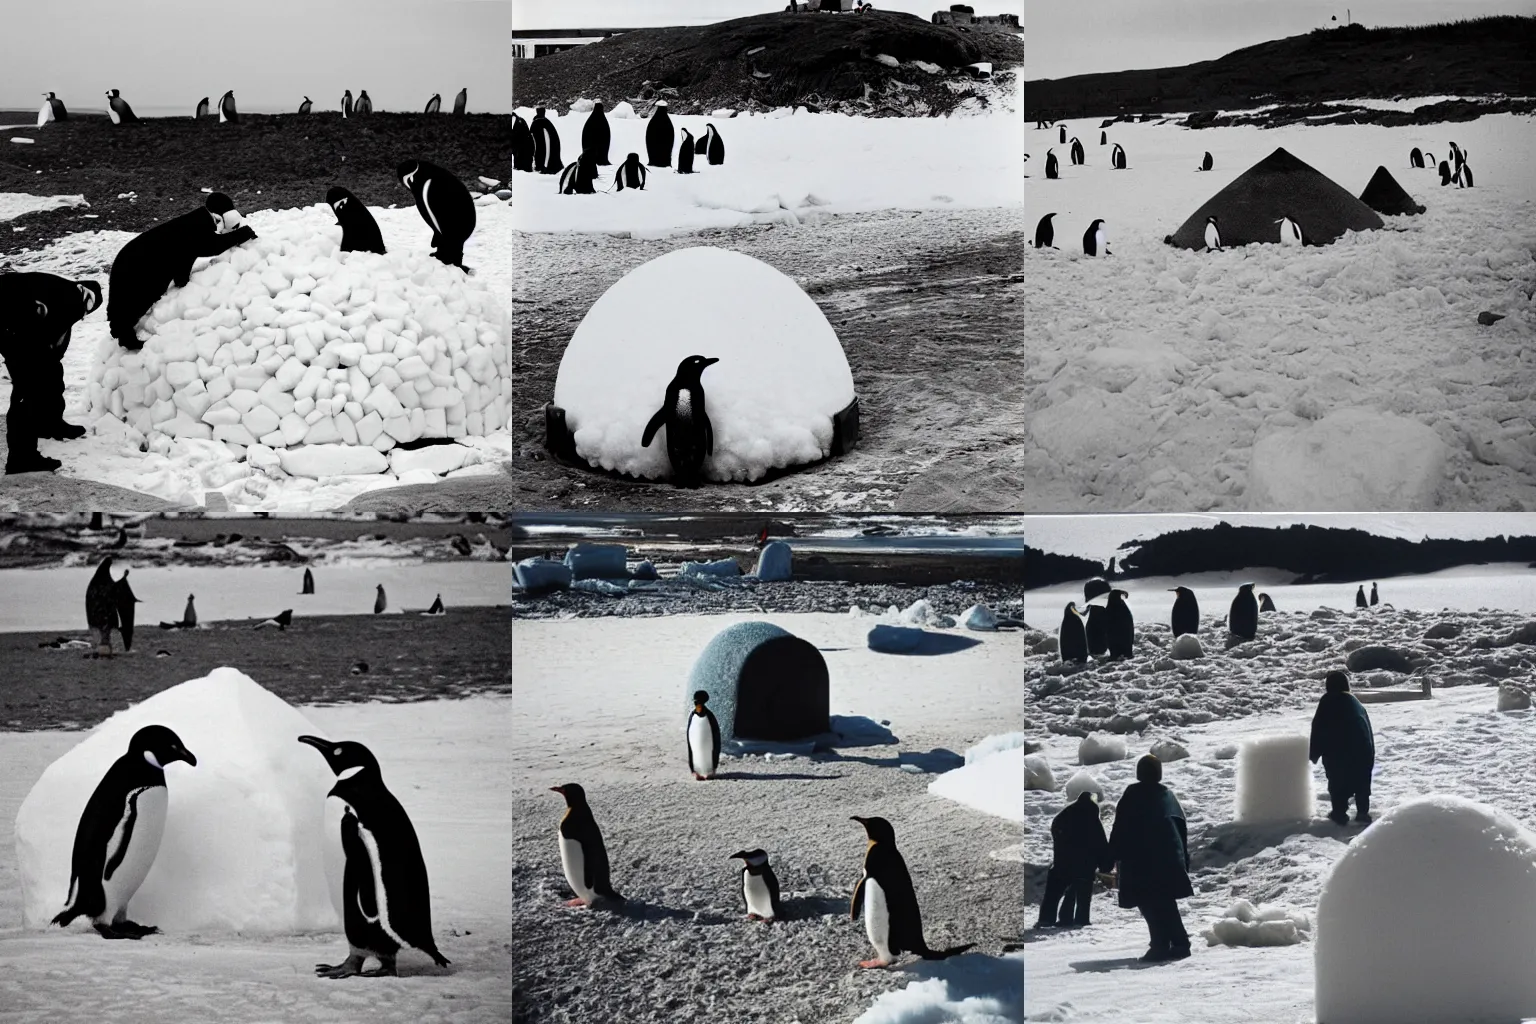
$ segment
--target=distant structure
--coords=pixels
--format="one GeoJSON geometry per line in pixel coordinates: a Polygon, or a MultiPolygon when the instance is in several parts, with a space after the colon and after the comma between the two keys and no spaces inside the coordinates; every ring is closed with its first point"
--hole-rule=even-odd
{"type": "Polygon", "coordinates": [[[605,28],[579,29],[512,29],[512,57],[521,59],[542,57],[599,41],[632,30],[627,28],[605,28]]]}
{"type": "Polygon", "coordinates": [[[964,30],[969,29],[984,31],[1017,32],[1021,30],[1018,16],[1013,14],[987,15],[975,15],[973,7],[963,4],[952,4],[948,10],[935,12],[932,17],[932,23],[936,25],[946,25],[964,30]]]}

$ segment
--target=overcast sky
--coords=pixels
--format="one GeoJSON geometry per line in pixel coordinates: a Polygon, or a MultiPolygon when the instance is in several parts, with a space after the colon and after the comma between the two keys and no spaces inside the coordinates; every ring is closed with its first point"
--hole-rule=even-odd
{"type": "Polygon", "coordinates": [[[376,109],[421,110],[433,93],[441,93],[446,110],[460,88],[467,88],[469,111],[505,113],[510,110],[510,14],[507,0],[268,0],[234,3],[224,0],[12,0],[0,21],[0,107],[38,109],[44,91],[55,91],[70,109],[105,109],[105,90],[116,87],[140,115],[192,111],[205,94],[214,105],[225,90],[234,89],[238,109],[256,112],[295,111],[306,94],[318,109],[338,109],[342,91],[367,89],[376,109]]]}
{"type": "MultiPolygon", "coordinates": [[[[513,0],[513,26],[518,29],[573,28],[583,27],[616,28],[706,24],[756,14],[783,11],[789,0],[628,0],[513,0]]],[[[878,8],[912,13],[928,20],[935,11],[948,9],[951,0],[873,0],[878,8]]],[[[1023,0],[971,0],[970,4],[978,14],[1014,13],[1022,16],[1023,0]]]]}
{"type": "Polygon", "coordinates": [[[1177,66],[1219,57],[1234,50],[1268,40],[1302,34],[1314,28],[1345,22],[1347,7],[1354,21],[1370,27],[1423,24],[1496,14],[1536,14],[1536,0],[1373,0],[1338,4],[1314,0],[1032,0],[1028,2],[1026,23],[1026,79],[1032,80],[1095,72],[1177,66]]]}

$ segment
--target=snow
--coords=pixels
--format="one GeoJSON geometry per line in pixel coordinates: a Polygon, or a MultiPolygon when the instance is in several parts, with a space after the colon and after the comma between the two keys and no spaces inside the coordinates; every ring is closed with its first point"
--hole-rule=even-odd
{"type": "Polygon", "coordinates": [[[1084,792],[1092,792],[1102,801],[1105,795],[1103,787],[1098,780],[1085,770],[1079,770],[1070,777],[1063,788],[1064,795],[1068,801],[1074,801],[1084,792]]]}
{"type": "Polygon", "coordinates": [[[563,562],[539,557],[535,557],[518,561],[514,566],[514,575],[517,586],[528,591],[536,591],[548,589],[564,589],[569,587],[573,580],[573,573],[570,567],[563,562]]]}
{"type": "MultiPolygon", "coordinates": [[[[714,123],[727,150],[724,164],[713,166],[697,157],[691,176],[651,167],[644,191],[559,196],[555,177],[514,171],[515,227],[526,232],[608,232],[639,238],[654,238],[755,224],[810,225],[831,214],[889,209],[927,210],[1018,206],[1024,127],[1016,109],[977,116],[869,118],[832,114],[797,114],[789,117],[746,114],[727,120],[717,116],[670,114],[680,146],[683,128],[702,138],[707,123],[714,123]]],[[[629,151],[645,154],[644,134],[648,119],[610,120],[612,166],[598,184],[610,189],[616,166],[629,151]]],[[[569,160],[575,158],[585,113],[552,117],[569,160]]],[[[522,107],[518,113],[530,121],[534,110],[522,107]]]]}
{"type": "Polygon", "coordinates": [[[70,856],[81,812],[105,771],[127,751],[132,734],[148,724],[170,727],[197,759],[196,768],[176,762],[167,767],[168,808],[163,839],[151,870],[130,904],[130,918],[173,932],[218,930],[266,934],[335,929],[338,923],[324,870],[324,804],[335,777],[320,756],[306,757],[296,737],[319,732],[305,716],[237,670],[218,667],[207,676],[172,687],[112,716],[45,771],[24,800],[16,819],[16,846],[26,927],[43,928],[68,902],[70,856]]]}
{"type": "Polygon", "coordinates": [[[906,988],[882,994],[869,1009],[855,1019],[854,1024],[1008,1024],[1019,1020],[1022,1012],[1024,967],[1021,954],[995,957],[972,953],[947,961],[924,965],[923,972],[939,975],[912,982],[906,988]]]}
{"type": "Polygon", "coordinates": [[[648,420],[660,409],[681,361],[695,354],[719,360],[700,375],[715,446],[704,466],[705,476],[714,481],[753,481],[774,469],[819,460],[831,453],[834,415],[854,400],[852,375],[838,337],[816,304],[787,276],[748,255],[712,247],[693,247],[670,252],[633,269],[608,289],[585,315],[562,356],[553,396],[574,434],[577,453],[593,465],[648,479],[671,477],[664,425],[647,448],[640,445],[648,420]]]}
{"type": "Polygon", "coordinates": [[[965,628],[976,631],[996,631],[998,627],[996,614],[985,605],[977,604],[969,607],[961,614],[961,621],[965,628]]]}
{"type": "Polygon", "coordinates": [[[1079,764],[1084,766],[1122,760],[1128,756],[1125,740],[1119,737],[1095,733],[1083,737],[1078,746],[1077,755],[1079,764]]]}
{"type": "Polygon", "coordinates": [[[927,635],[923,629],[877,624],[867,634],[866,641],[870,650],[890,654],[908,654],[917,653],[922,646],[927,635]]]}
{"type": "Polygon", "coordinates": [[[1308,820],[1314,815],[1315,800],[1312,785],[1312,765],[1308,759],[1309,737],[1304,735],[1273,735],[1254,737],[1242,742],[1237,760],[1235,821],[1246,825],[1308,820]]]}
{"type": "Polygon", "coordinates": [[[1515,1020],[1536,1014],[1536,976],[1530,969],[1529,950],[1536,937],[1536,835],[1502,809],[1456,796],[1434,795],[1398,804],[1367,829],[1338,860],[1319,897],[1315,950],[1317,1015],[1328,1024],[1394,1024],[1401,1021],[1515,1020]]]}
{"type": "Polygon", "coordinates": [[[80,208],[89,206],[83,195],[71,196],[38,196],[22,193],[0,193],[0,222],[9,221],[28,213],[63,208],[80,208]]]}
{"type": "Polygon", "coordinates": [[[1033,790],[1055,791],[1056,786],[1054,775],[1046,758],[1036,753],[1023,756],[1024,778],[1025,789],[1033,790]]]}
{"type": "Polygon", "coordinates": [[[1170,648],[1170,656],[1177,660],[1194,660],[1204,656],[1204,650],[1197,634],[1185,633],[1175,638],[1170,648]]]}
{"type": "Polygon", "coordinates": [[[1023,744],[994,752],[941,774],[929,784],[929,792],[990,815],[1014,822],[1023,822],[1023,789],[1028,788],[1054,788],[1054,781],[1047,775],[1048,787],[1030,786],[1026,781],[1027,767],[1023,744]]]}
{"type": "Polygon", "coordinates": [[[775,540],[766,544],[760,552],[754,574],[760,581],[788,581],[793,577],[792,564],[793,554],[790,545],[783,541],[775,540]]]}
{"type": "Polygon", "coordinates": [[[1256,906],[1243,899],[1238,899],[1220,918],[1212,919],[1202,933],[1210,945],[1247,946],[1279,946],[1300,943],[1311,931],[1311,920],[1306,914],[1281,906],[1256,906]]]}
{"type": "Polygon", "coordinates": [[[1011,732],[988,736],[967,748],[964,754],[964,763],[972,764],[999,752],[1025,746],[1025,735],[1021,732],[1011,732]]]}
{"type": "Polygon", "coordinates": [[[568,549],[563,561],[570,570],[570,576],[574,579],[627,579],[627,548],[622,545],[579,543],[568,549]]]}
{"type": "Polygon", "coordinates": [[[685,561],[679,569],[679,575],[685,577],[701,577],[730,578],[739,577],[741,573],[740,567],[734,559],[727,558],[705,562],[685,561]]]}
{"type": "Polygon", "coordinates": [[[1028,250],[1026,273],[1032,285],[1024,298],[1026,444],[1015,459],[1031,476],[1034,511],[1286,510],[1517,509],[1536,504],[1536,427],[1528,357],[1536,314],[1530,298],[1536,248],[1536,135],[1527,116],[1497,114],[1451,125],[1234,127],[1193,131],[1168,124],[1116,124],[1107,131],[1128,150],[1129,170],[1111,170],[1094,121],[1066,125],[1088,143],[1088,165],[1070,166],[1054,132],[1028,132],[1027,219],[1055,212],[1057,250],[1028,250]],[[1213,253],[1174,250],[1161,241],[1204,201],[1280,145],[1357,195],[1381,164],[1429,211],[1319,248],[1260,245],[1213,253]],[[1406,167],[1413,146],[1444,153],[1450,138],[1469,149],[1478,184],[1473,190],[1442,189],[1433,173],[1406,167]],[[1081,255],[1081,235],[1093,218],[1105,218],[1114,256],[1092,260],[1081,255]],[[1062,163],[1060,180],[1043,179],[1044,150],[1053,144],[1062,163]],[[1305,483],[1302,453],[1326,466],[1305,483]],[[1475,322],[1483,310],[1508,315],[1490,328],[1475,322]],[[1205,149],[1215,156],[1212,173],[1194,172],[1205,149]],[[1361,436],[1352,442],[1342,434],[1351,423],[1361,436]]]}

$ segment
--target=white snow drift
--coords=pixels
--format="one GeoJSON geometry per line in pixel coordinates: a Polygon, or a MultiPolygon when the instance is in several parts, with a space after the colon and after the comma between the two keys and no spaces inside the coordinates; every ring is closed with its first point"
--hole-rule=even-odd
{"type": "MultiPolygon", "coordinates": [[[[1025,775],[1032,769],[1024,755],[1021,734],[1013,734],[1019,737],[1020,745],[996,750],[972,760],[968,753],[965,765],[942,774],[929,783],[929,792],[1002,819],[1023,822],[1023,792],[1027,785],[1025,775]]],[[[1045,788],[1055,788],[1047,767],[1045,788]]]]}
{"type": "Polygon", "coordinates": [[[1297,944],[1311,932],[1311,920],[1306,914],[1283,906],[1255,906],[1245,899],[1238,899],[1222,916],[1211,921],[1202,934],[1210,945],[1247,946],[1276,946],[1297,944]]]}
{"type": "Polygon", "coordinates": [[[71,851],[81,811],[108,767],[126,752],[133,733],[150,723],[170,727],[199,761],[195,768],[176,761],[167,768],[168,807],[164,835],[155,862],[129,907],[130,918],[170,931],[217,930],[270,933],[335,929],[339,924],[325,873],[323,838],[325,795],[336,781],[322,757],[296,742],[299,735],[320,733],[303,715],[238,670],[226,667],[166,690],[109,718],[45,770],[22,804],[16,820],[16,845],[26,927],[43,928],[65,906],[70,880],[71,851]]]}
{"type": "Polygon", "coordinates": [[[720,359],[700,376],[714,438],[714,453],[705,463],[705,475],[715,481],[752,481],[773,469],[819,460],[831,452],[833,417],[854,398],[852,375],[837,336],[815,303],[788,277],[750,256],[708,246],[672,251],[629,271],[591,307],[563,353],[553,401],[564,410],[580,456],[593,465],[643,478],[660,479],[671,476],[664,426],[646,448],[640,445],[647,422],[662,404],[680,362],[693,354],[720,359]]]}
{"type": "Polygon", "coordinates": [[[1298,735],[1257,736],[1244,741],[1238,754],[1235,818],[1238,823],[1247,824],[1308,820],[1313,817],[1315,805],[1311,764],[1308,759],[1309,737],[1298,735]]]}

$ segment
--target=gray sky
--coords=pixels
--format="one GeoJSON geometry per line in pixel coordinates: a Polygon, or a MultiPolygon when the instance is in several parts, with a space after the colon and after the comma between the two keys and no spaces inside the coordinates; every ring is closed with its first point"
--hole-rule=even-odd
{"type": "Polygon", "coordinates": [[[107,88],[117,88],[139,114],[191,113],[204,94],[215,104],[226,89],[234,89],[238,109],[254,112],[295,111],[306,94],[319,109],[338,109],[342,91],[367,89],[376,109],[420,111],[434,92],[442,94],[446,110],[460,88],[467,88],[469,111],[507,113],[510,109],[510,14],[507,0],[266,0],[238,4],[223,0],[17,0],[7,3],[0,24],[0,107],[38,109],[44,91],[54,90],[70,109],[105,109],[107,88]]]}
{"type": "MultiPolygon", "coordinates": [[[[789,0],[513,0],[513,25],[519,29],[596,27],[617,28],[706,24],[750,15],[784,10],[789,0]]],[[[936,11],[949,8],[950,0],[872,0],[878,8],[915,14],[926,20],[936,11]]],[[[968,0],[978,14],[1023,13],[1023,0],[968,0]]]]}
{"type": "Polygon", "coordinates": [[[1335,14],[1343,25],[1348,7],[1354,21],[1370,27],[1424,24],[1497,14],[1536,14],[1536,0],[1366,0],[1339,4],[1316,0],[1028,0],[1026,28],[1026,79],[1035,80],[1095,72],[1175,66],[1216,58],[1240,48],[1273,39],[1301,34],[1329,24],[1335,14]]]}

